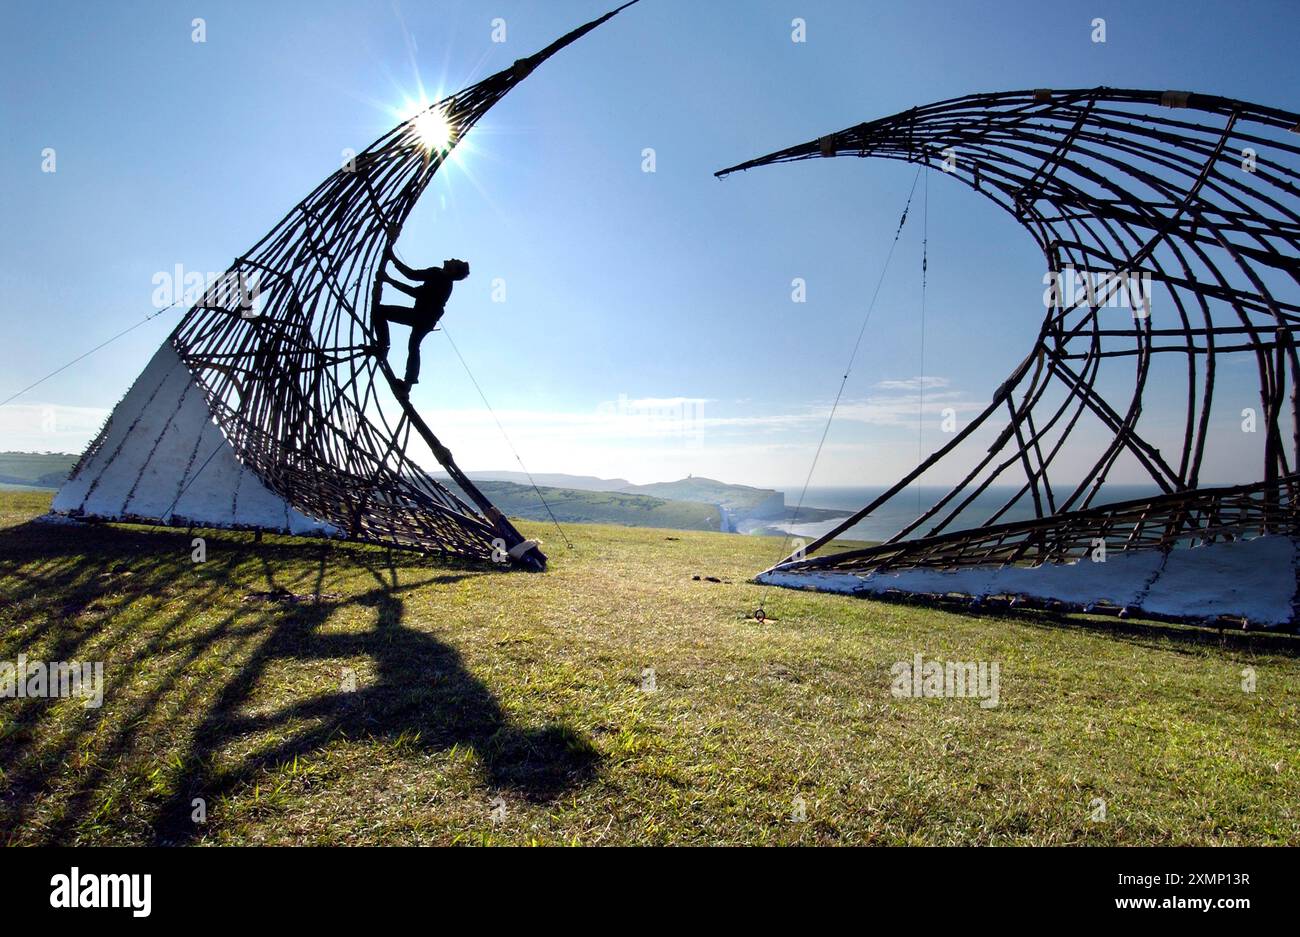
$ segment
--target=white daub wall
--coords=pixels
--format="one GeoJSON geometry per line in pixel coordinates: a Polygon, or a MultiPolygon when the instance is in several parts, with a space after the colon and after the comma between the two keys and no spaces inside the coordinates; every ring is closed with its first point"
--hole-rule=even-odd
{"type": "Polygon", "coordinates": [[[335,527],[304,515],[271,490],[241,462],[213,419],[202,392],[168,340],[160,349],[113,412],[100,448],[57,493],[52,508],[56,513],[113,520],[146,520],[165,524],[193,522],[196,526],[257,528],[287,533],[330,536],[339,534],[335,527]]]}
{"type": "Polygon", "coordinates": [[[764,584],[861,595],[879,594],[896,590],[907,593],[968,595],[974,598],[1001,595],[1060,601],[1079,606],[1102,603],[1183,619],[1210,619],[1221,615],[1242,617],[1257,625],[1278,626],[1291,622],[1297,587],[1297,543],[1289,536],[1273,535],[1171,551],[1167,556],[1158,551],[1110,552],[1105,563],[1086,559],[1067,564],[1047,564],[1037,567],[987,567],[948,571],[919,569],[861,575],[842,572],[796,571],[769,571],[756,578],[764,584]]]}

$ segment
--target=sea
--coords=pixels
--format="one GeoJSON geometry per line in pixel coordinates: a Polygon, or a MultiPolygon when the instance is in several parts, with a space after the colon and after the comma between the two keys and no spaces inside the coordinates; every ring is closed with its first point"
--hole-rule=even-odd
{"type": "MultiPolygon", "coordinates": [[[[933,505],[952,489],[945,486],[914,486],[894,496],[891,500],[840,536],[845,539],[881,541],[889,538],[933,505]]],[[[887,490],[887,486],[839,487],[810,487],[801,502],[806,507],[856,512],[887,490]]],[[[946,530],[954,530],[981,525],[1019,490],[1010,486],[993,486],[982,493],[946,530]]],[[[792,523],[769,522],[765,530],[753,529],[748,532],[778,535],[783,533],[812,540],[833,529],[842,519],[801,523],[795,515],[792,523]]],[[[1093,501],[1093,506],[1159,494],[1156,485],[1107,484],[1093,501]]],[[[999,523],[1033,519],[1035,515],[1032,496],[1028,494],[998,519],[999,523]]],[[[801,494],[797,489],[785,491],[787,507],[792,514],[801,494]]],[[[916,530],[911,536],[922,536],[933,526],[933,522],[916,530]]],[[[1068,496],[1073,489],[1064,486],[1057,493],[1058,500],[1068,496]]]]}

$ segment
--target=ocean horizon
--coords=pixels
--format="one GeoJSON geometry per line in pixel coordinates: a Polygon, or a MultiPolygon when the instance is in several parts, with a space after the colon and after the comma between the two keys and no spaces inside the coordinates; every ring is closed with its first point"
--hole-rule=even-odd
{"type": "MultiPolygon", "coordinates": [[[[786,491],[786,502],[793,516],[784,524],[768,524],[765,532],[770,534],[782,530],[790,536],[814,539],[835,528],[843,519],[800,522],[794,507],[855,512],[886,491],[890,486],[809,486],[800,503],[800,491],[786,491]]],[[[931,507],[952,489],[946,486],[913,486],[895,497],[841,535],[845,539],[881,541],[891,537],[931,507]]],[[[982,525],[1018,491],[1017,486],[993,486],[981,494],[944,530],[948,531],[982,525]]],[[[1103,486],[1093,505],[1129,500],[1159,493],[1159,488],[1153,484],[1112,484],[1103,486]]],[[[997,519],[999,523],[1033,519],[1035,515],[1031,496],[1027,496],[997,519]]],[[[930,530],[942,514],[912,534],[920,537],[930,530]]],[[[1058,497],[1068,495],[1073,487],[1061,487],[1058,497]]],[[[760,533],[755,521],[747,532],[760,533]]]]}

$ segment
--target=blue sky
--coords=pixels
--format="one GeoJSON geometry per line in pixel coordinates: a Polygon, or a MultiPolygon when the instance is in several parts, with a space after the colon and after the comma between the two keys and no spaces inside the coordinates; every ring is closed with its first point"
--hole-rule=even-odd
{"type": "MultiPolygon", "coordinates": [[[[874,117],[974,91],[1102,85],[1192,89],[1296,109],[1298,3],[1022,2],[643,1],[544,66],[496,107],[470,136],[471,150],[435,180],[398,243],[408,263],[468,258],[474,275],[456,288],[445,322],[529,468],[657,481],[693,474],[786,488],[802,481],[916,170],[901,164],[843,159],[775,167],[715,181],[716,169],[874,117]],[[1091,41],[1093,18],[1106,18],[1107,42],[1091,41]],[[807,303],[790,301],[794,277],[806,281],[807,303]],[[807,42],[791,42],[793,18],[806,20],[807,42]],[[656,172],[643,172],[644,149],[654,148],[656,172]],[[496,279],[505,281],[505,302],[492,302],[496,279]]],[[[614,5],[613,0],[453,2],[41,3],[9,2],[0,48],[3,197],[0,236],[0,400],[151,312],[158,272],[223,270],[338,164],[344,148],[361,149],[393,124],[404,99],[456,89],[497,70],[614,5]],[[507,42],[490,41],[495,17],[505,19],[507,42]],[[193,17],[205,18],[206,42],[192,42],[193,17]],[[41,172],[44,149],[55,150],[57,172],[41,172]]],[[[964,187],[939,176],[928,185],[929,275],[924,362],[920,359],[920,193],[874,313],[814,484],[890,482],[917,459],[917,376],[928,375],[928,405],[976,410],[1030,346],[1042,315],[1042,258],[1013,220],[964,187]]],[[[178,320],[170,311],[0,410],[0,449],[79,450],[178,320]]],[[[424,378],[412,398],[468,469],[514,468],[513,458],[443,335],[426,339],[424,378]]],[[[1215,481],[1255,470],[1228,461],[1206,468],[1215,481]]],[[[926,450],[940,438],[927,415],[926,450]]]]}

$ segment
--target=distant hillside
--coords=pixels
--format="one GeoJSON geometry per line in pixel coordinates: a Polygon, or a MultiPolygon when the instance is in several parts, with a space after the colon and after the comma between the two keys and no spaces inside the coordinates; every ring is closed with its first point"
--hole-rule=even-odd
{"type": "Polygon", "coordinates": [[[697,501],[719,504],[731,514],[746,517],[781,518],[785,512],[784,494],[775,490],[739,485],[734,485],[703,477],[692,477],[678,481],[627,486],[623,491],[671,499],[697,501]]]}
{"type": "MultiPolygon", "coordinates": [[[[718,532],[721,528],[721,516],[715,504],[671,500],[624,492],[606,492],[539,486],[543,496],[560,523],[611,524],[635,527],[657,527],[718,532]]],[[[476,480],[475,484],[506,515],[541,521],[551,520],[533,487],[505,481],[476,480]]]]}
{"type": "MultiPolygon", "coordinates": [[[[537,485],[558,488],[566,488],[587,491],[619,491],[628,488],[631,484],[625,479],[604,479],[593,476],[573,475],[558,473],[537,473],[532,476],[537,485]]],[[[522,472],[510,471],[473,471],[466,473],[475,481],[505,481],[523,485],[530,485],[529,476],[522,472]]],[[[444,473],[434,473],[434,477],[444,482],[449,477],[444,473]]]]}
{"type": "MultiPolygon", "coordinates": [[[[689,529],[771,533],[779,529],[771,525],[790,521],[794,508],[786,505],[784,494],[776,490],[727,483],[704,477],[691,477],[677,481],[634,485],[623,479],[612,479],[551,473],[534,475],[538,485],[590,493],[597,492],[644,496],[676,503],[686,503],[721,508],[719,526],[699,527],[694,524],[684,525],[689,529]]],[[[476,482],[509,481],[531,490],[524,473],[504,471],[477,471],[469,474],[476,482]]],[[[848,516],[847,511],[805,507],[799,511],[798,521],[805,523],[828,520],[848,516]]],[[[582,511],[599,502],[577,497],[574,509],[582,511]]],[[[628,523],[638,527],[644,525],[635,521],[623,521],[614,516],[607,523],[628,523]]],[[[675,512],[660,507],[656,515],[667,516],[675,512]]],[[[698,514],[684,508],[680,513],[692,518],[698,514]]],[[[529,503],[526,496],[520,507],[527,508],[529,503]]],[[[445,484],[449,481],[446,475],[438,475],[445,484]]],[[[613,502],[605,502],[604,510],[609,510],[613,502]]],[[[536,504],[536,495],[531,495],[532,503],[536,504]]],[[[640,512],[634,511],[632,516],[642,516],[640,512]]],[[[533,517],[526,512],[518,516],[533,517]]]]}
{"type": "MultiPolygon", "coordinates": [[[[747,531],[776,532],[764,522],[786,520],[790,512],[780,491],[726,483],[700,477],[643,485],[631,485],[627,480],[555,473],[544,473],[533,476],[560,523],[603,524],[708,531],[747,531]]],[[[79,457],[64,453],[0,452],[0,488],[58,489],[79,457]]],[[[549,522],[549,517],[524,473],[504,471],[472,472],[472,477],[483,493],[507,515],[549,522]]],[[[803,508],[798,519],[805,522],[844,516],[846,512],[803,508]]],[[[451,486],[449,477],[440,473],[434,476],[451,486]]]]}
{"type": "Polygon", "coordinates": [[[78,458],[76,455],[61,453],[0,452],[0,484],[48,488],[60,488],[78,458]]]}

